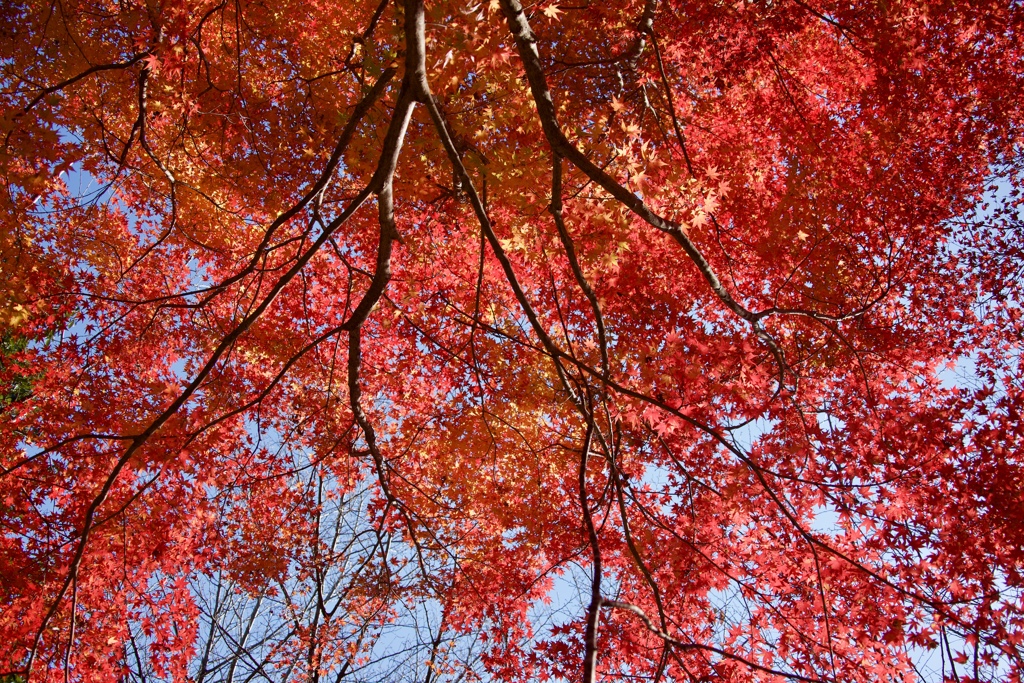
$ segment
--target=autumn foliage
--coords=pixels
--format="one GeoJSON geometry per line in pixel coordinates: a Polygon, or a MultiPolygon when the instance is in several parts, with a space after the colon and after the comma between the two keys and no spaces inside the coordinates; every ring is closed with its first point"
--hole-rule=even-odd
{"type": "Polygon", "coordinates": [[[8,0],[0,4],[0,681],[304,680],[1020,681],[1024,672],[1024,437],[1022,160],[1024,119],[1024,6],[1016,0],[630,0],[522,5],[517,1],[8,0]]]}

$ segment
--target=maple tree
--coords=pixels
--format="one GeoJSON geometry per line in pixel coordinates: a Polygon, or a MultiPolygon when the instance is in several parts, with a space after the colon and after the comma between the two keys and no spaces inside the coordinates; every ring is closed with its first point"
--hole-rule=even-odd
{"type": "Polygon", "coordinates": [[[770,0],[519,4],[519,0],[321,2],[20,0],[2,3],[0,296],[0,675],[6,680],[576,680],[1019,681],[1024,671],[1024,494],[1021,246],[1024,6],[1013,0],[770,0]]]}

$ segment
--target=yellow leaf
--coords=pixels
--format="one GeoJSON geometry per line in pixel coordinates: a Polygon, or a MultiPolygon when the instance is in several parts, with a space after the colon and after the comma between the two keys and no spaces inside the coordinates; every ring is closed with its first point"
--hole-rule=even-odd
{"type": "Polygon", "coordinates": [[[556,6],[552,4],[547,6],[543,11],[544,15],[553,20],[558,20],[558,15],[563,12],[556,6]]]}

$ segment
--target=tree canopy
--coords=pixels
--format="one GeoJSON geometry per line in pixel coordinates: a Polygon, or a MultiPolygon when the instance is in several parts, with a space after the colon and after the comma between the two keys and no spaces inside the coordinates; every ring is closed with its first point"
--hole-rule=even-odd
{"type": "Polygon", "coordinates": [[[1024,450],[1022,139],[1024,132],[1024,6],[1016,0],[626,0],[522,3],[518,0],[232,0],[8,0],[0,5],[0,469],[0,678],[6,681],[646,680],[651,681],[1020,681],[1024,672],[1024,450]]]}

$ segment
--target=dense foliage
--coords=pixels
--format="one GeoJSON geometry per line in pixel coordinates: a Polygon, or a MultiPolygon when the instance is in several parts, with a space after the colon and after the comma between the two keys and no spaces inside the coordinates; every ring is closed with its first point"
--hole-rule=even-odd
{"type": "Polygon", "coordinates": [[[522,5],[517,1],[10,0],[0,4],[0,333],[0,681],[449,680],[876,681],[1021,679],[1024,668],[1024,441],[1022,146],[1024,127],[1024,5],[1014,0],[630,0],[522,5]]]}

